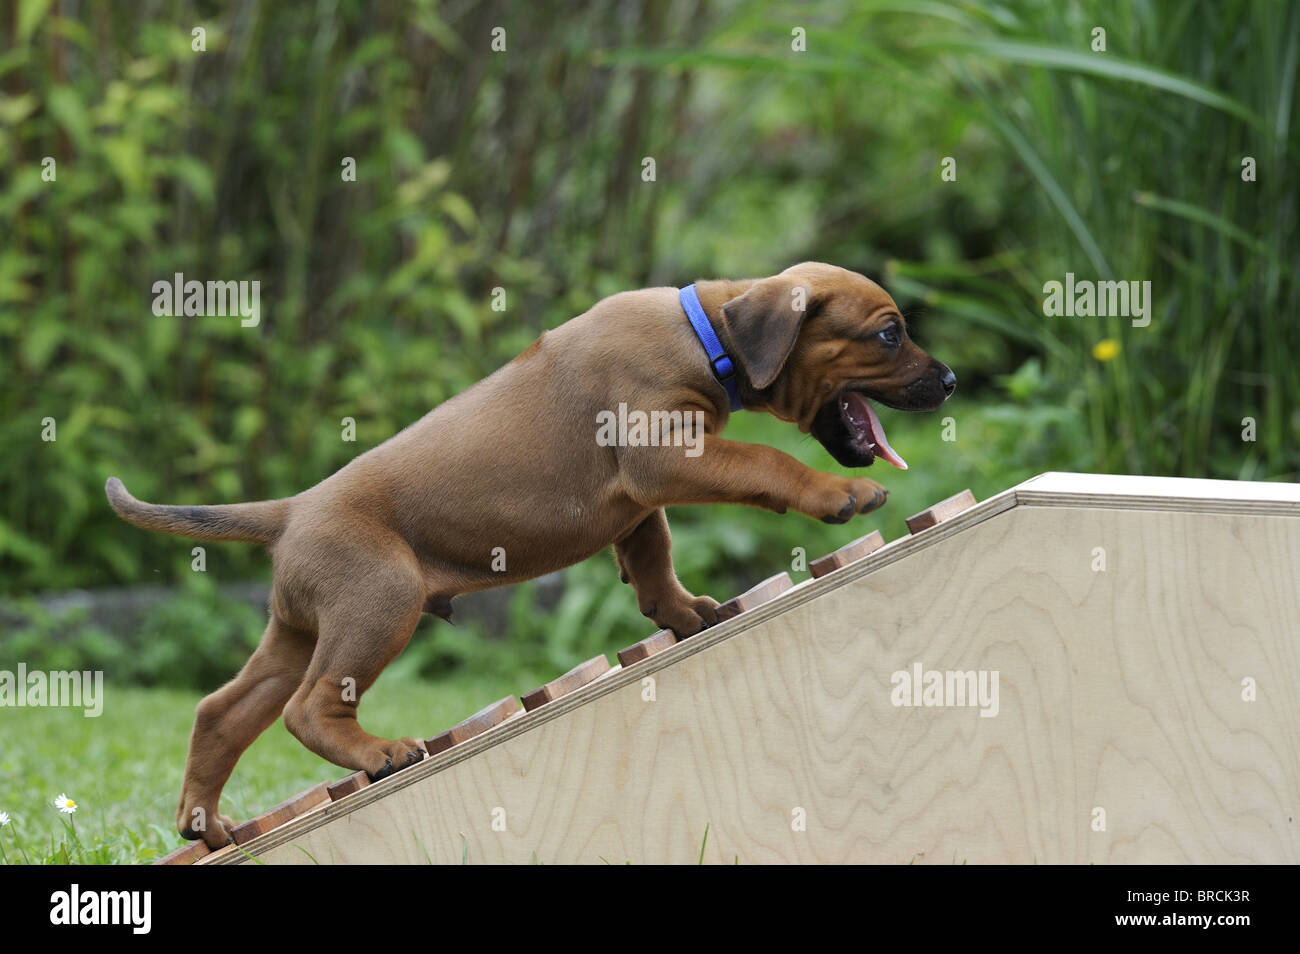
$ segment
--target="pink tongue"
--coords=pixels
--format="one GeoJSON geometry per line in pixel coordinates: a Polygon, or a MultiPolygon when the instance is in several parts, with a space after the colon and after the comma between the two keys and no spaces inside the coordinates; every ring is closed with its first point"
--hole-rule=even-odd
{"type": "MultiPolygon", "coordinates": [[[[849,403],[849,408],[854,411],[865,411],[869,433],[865,435],[865,440],[874,443],[874,454],[899,469],[908,470],[908,465],[888,444],[884,428],[869,401],[857,392],[847,392],[844,397],[849,403]]],[[[861,414],[853,414],[854,419],[859,418],[861,414]]]]}

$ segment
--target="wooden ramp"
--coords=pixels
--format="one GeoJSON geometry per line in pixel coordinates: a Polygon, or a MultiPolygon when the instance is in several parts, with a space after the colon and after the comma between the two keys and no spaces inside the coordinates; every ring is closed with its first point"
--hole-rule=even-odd
{"type": "Polygon", "coordinates": [[[817,564],[818,577],[791,587],[782,574],[731,602],[732,619],[681,643],[658,634],[624,653],[621,668],[599,659],[526,696],[527,709],[504,699],[430,742],[431,758],[378,783],[354,777],[299,800],[300,813],[278,806],[274,827],[199,863],[303,863],[695,863],[844,863],[973,863],[1300,862],[1300,485],[1046,473],[979,504],[960,496],[909,522],[913,535],[888,543],[867,536],[817,564]]]}

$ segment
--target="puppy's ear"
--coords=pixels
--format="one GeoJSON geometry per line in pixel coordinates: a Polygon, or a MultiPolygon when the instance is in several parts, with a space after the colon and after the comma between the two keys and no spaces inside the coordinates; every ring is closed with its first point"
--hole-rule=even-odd
{"type": "Polygon", "coordinates": [[[722,309],[724,323],[733,347],[736,358],[754,388],[760,390],[770,386],[777,377],[793,349],[803,322],[815,305],[811,286],[780,275],[757,281],[743,294],[727,302],[722,309]]]}

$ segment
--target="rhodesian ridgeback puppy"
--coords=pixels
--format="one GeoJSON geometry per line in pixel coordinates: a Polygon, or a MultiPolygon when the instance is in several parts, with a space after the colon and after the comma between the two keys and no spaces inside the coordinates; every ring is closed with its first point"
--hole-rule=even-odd
{"type": "Polygon", "coordinates": [[[219,796],[241,753],[282,713],[289,732],[320,757],[378,779],[420,760],[425,752],[414,739],[379,739],[360,728],[358,699],[407,644],[423,611],[449,617],[452,596],[533,578],[579,562],[612,545],[621,576],[634,587],[639,609],[657,625],[685,638],[716,622],[715,600],[687,592],[674,574],[665,506],[692,504],[745,504],[839,523],[882,506],[888,491],[873,479],[819,473],[778,450],[722,438],[732,406],[771,414],[814,436],[843,466],[863,468],[879,457],[902,468],[871,403],[911,411],[937,409],[956,388],[953,372],[912,343],[898,308],[884,289],[859,274],[821,263],[802,263],[763,280],[697,282],[697,302],[732,365],[712,361],[677,288],[661,287],[615,294],[542,337],[510,363],[313,487],[289,499],[218,506],[160,506],[137,501],[115,477],[107,480],[107,496],[120,517],[141,528],[205,540],[266,543],[274,565],[269,624],[259,646],[236,678],[198,704],[177,818],[180,833],[217,847],[227,843],[232,821],[218,814],[219,796]],[[663,440],[616,443],[595,440],[598,424],[621,406],[644,412],[666,411],[663,440]],[[693,453],[678,439],[695,438],[693,453]],[[684,434],[695,421],[704,433],[684,434]]]}

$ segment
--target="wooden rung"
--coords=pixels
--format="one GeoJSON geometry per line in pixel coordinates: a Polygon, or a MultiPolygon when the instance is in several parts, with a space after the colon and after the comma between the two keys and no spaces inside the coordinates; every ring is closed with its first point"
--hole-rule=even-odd
{"type": "Polygon", "coordinates": [[[155,865],[191,865],[212,852],[204,841],[198,840],[184,846],[155,861],[155,865]]]}
{"type": "Polygon", "coordinates": [[[868,555],[883,546],[885,542],[881,532],[876,530],[812,562],[810,568],[813,578],[820,578],[857,560],[868,555]]]}
{"type": "Polygon", "coordinates": [[[907,519],[906,522],[910,532],[915,534],[932,527],[959,514],[978,502],[970,490],[966,489],[907,519]]]}
{"type": "Polygon", "coordinates": [[[425,748],[430,755],[435,755],[472,738],[505,721],[519,710],[519,704],[514,696],[508,696],[495,702],[458,724],[424,742],[425,748]]]}
{"type": "Polygon", "coordinates": [[[327,790],[329,796],[332,801],[336,801],[361,790],[371,784],[368,774],[364,771],[358,771],[341,780],[328,785],[327,790]]]}
{"type": "Polygon", "coordinates": [[[304,792],[289,799],[265,813],[234,828],[231,834],[236,845],[243,845],[302,814],[329,802],[328,783],[322,782],[304,792]]]}
{"type": "Polygon", "coordinates": [[[671,630],[660,630],[652,635],[618,652],[617,656],[621,665],[625,668],[667,649],[676,644],[677,639],[671,630]]]}
{"type": "Polygon", "coordinates": [[[719,622],[725,621],[765,603],[792,587],[793,583],[788,573],[783,572],[763,581],[747,591],[718,606],[717,613],[719,622]]]}
{"type": "Polygon", "coordinates": [[[522,696],[524,708],[531,711],[570,693],[595,680],[608,671],[611,667],[607,657],[603,654],[586,661],[562,676],[522,696]]]}

